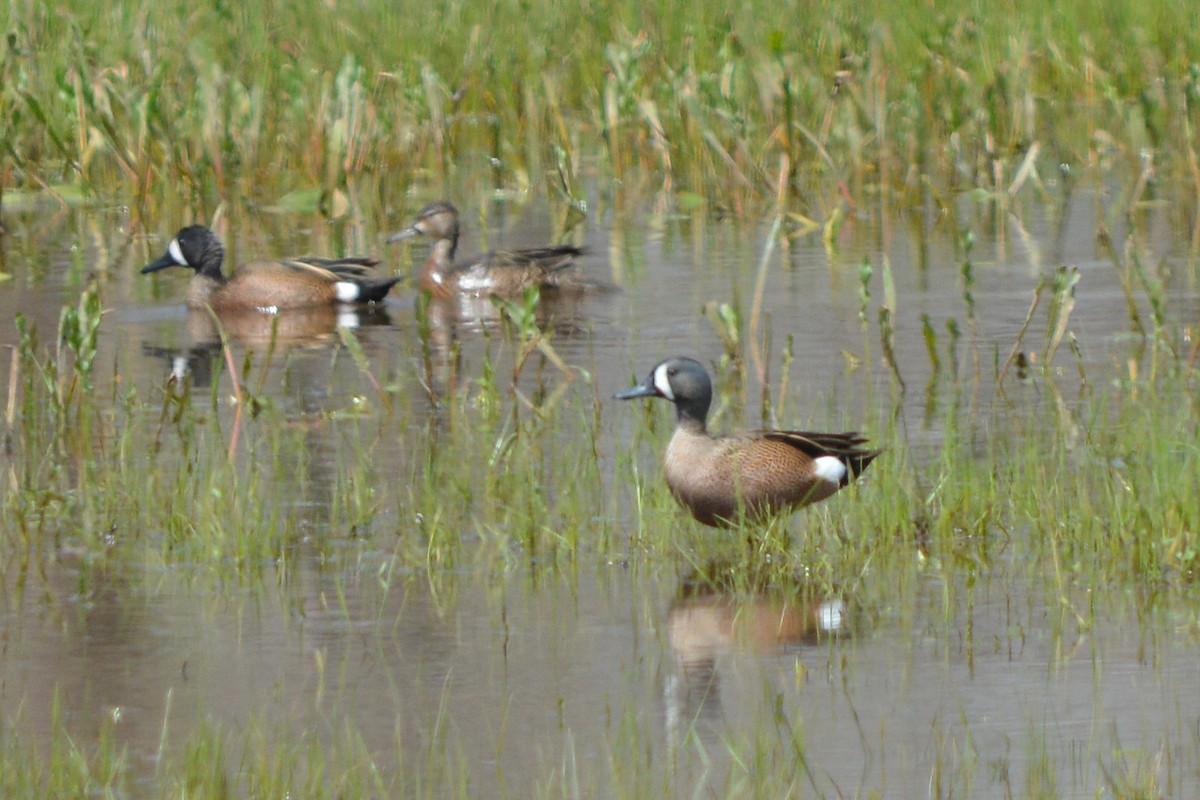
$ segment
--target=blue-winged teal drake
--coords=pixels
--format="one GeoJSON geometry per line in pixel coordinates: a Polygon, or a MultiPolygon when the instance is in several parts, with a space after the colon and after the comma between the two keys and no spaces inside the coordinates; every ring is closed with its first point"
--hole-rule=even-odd
{"type": "Polygon", "coordinates": [[[180,230],[171,241],[164,255],[141,270],[143,275],[173,266],[192,268],[195,272],[188,289],[187,305],[192,308],[211,306],[214,310],[253,309],[268,312],[341,303],[365,303],[382,301],[399,277],[381,277],[371,269],[378,261],[367,258],[321,258],[308,256],[288,259],[255,261],[242,265],[227,278],[221,270],[225,250],[220,240],[210,229],[200,225],[193,225],[180,230]]]}
{"type": "Polygon", "coordinates": [[[498,250],[484,254],[469,262],[458,264],[454,261],[460,233],[459,212],[450,202],[440,201],[428,205],[419,212],[413,224],[389,237],[387,241],[391,243],[418,236],[428,236],[435,242],[421,272],[419,286],[437,297],[448,298],[457,294],[482,295],[516,295],[529,286],[561,288],[588,288],[574,276],[574,260],[584,252],[575,246],[562,245],[506,251],[498,250]]]}
{"type": "Polygon", "coordinates": [[[690,358],[673,358],[656,365],[644,383],[616,395],[616,400],[658,396],[676,404],[677,424],[666,453],[663,471],[672,494],[699,522],[712,526],[730,526],[744,515],[756,520],[823,500],[854,480],[881,451],[864,449],[867,440],[856,433],[824,433],[763,430],[714,435],[707,432],[706,421],[712,397],[712,385],[704,366],[690,358]]]}

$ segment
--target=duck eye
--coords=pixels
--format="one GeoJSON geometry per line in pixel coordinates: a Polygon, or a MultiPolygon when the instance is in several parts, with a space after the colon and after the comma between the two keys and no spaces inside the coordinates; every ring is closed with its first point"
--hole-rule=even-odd
{"type": "Polygon", "coordinates": [[[677,372],[677,368],[673,367],[668,367],[667,372],[668,376],[674,376],[677,372]]]}

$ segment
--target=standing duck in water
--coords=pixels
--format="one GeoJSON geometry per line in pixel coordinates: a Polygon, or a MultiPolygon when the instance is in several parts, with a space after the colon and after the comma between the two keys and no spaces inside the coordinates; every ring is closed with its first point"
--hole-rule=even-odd
{"type": "Polygon", "coordinates": [[[714,435],[707,431],[706,421],[712,397],[712,385],[704,366],[691,358],[671,358],[656,365],[644,383],[615,395],[615,400],[654,397],[667,399],[676,406],[677,422],[664,459],[664,476],[673,495],[700,523],[727,528],[745,517],[756,521],[826,499],[860,475],[881,451],[864,449],[867,440],[856,433],[827,433],[763,430],[714,435]]]}

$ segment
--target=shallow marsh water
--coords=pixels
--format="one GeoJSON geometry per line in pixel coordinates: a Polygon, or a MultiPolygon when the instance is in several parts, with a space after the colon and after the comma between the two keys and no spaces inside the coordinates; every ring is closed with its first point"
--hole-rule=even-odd
{"type": "MultiPolygon", "coordinates": [[[[721,581],[719,535],[690,524],[666,499],[657,468],[671,412],[607,400],[663,357],[683,352],[715,364],[724,348],[703,307],[737,301],[747,328],[769,228],[645,208],[625,215],[599,204],[575,234],[590,249],[584,269],[618,289],[542,303],[555,353],[590,376],[569,381],[536,354],[509,391],[516,336],[497,323],[460,318],[462,309],[419,310],[410,290],[397,290],[383,310],[353,320],[364,366],[325,316],[297,321],[271,353],[260,319],[225,325],[263,415],[234,422],[229,375],[206,319],[182,309],[183,271],[153,281],[135,273],[166,244],[123,237],[120,212],[78,211],[40,219],[9,214],[0,316],[26,315],[47,342],[90,275],[98,275],[104,309],[96,357],[97,395],[116,410],[130,391],[140,402],[119,424],[153,427],[176,355],[187,353],[199,431],[165,438],[152,458],[171,463],[171,446],[220,449],[240,430],[235,470],[255,477],[255,523],[269,528],[280,549],[240,570],[174,552],[137,563],[96,557],[63,530],[38,570],[6,566],[0,704],[7,733],[51,738],[57,701],[63,726],[83,747],[106,731],[127,752],[130,797],[161,794],[161,778],[207,728],[224,732],[226,768],[236,772],[243,748],[331,778],[376,767],[393,794],[445,796],[739,796],[753,786],[764,796],[1083,796],[1151,782],[1176,797],[1200,797],[1200,606],[1194,590],[1054,583],[1055,566],[997,555],[984,567],[930,568],[917,531],[897,544],[911,568],[902,575],[861,575],[853,587],[831,595],[804,582],[721,581]],[[530,414],[521,395],[553,415],[511,486],[504,475],[509,413],[530,414]],[[505,530],[498,508],[516,501],[550,509],[539,531],[505,530]],[[430,509],[450,516],[458,503],[457,543],[439,551],[430,509]],[[616,471],[633,469],[648,493],[640,499],[616,471]]],[[[1067,203],[1025,204],[1005,213],[965,197],[956,222],[919,216],[851,219],[828,250],[816,233],[770,249],[759,332],[771,343],[761,362],[778,388],[788,339],[794,352],[784,396],[772,395],[781,425],[876,432],[897,418],[907,452],[877,462],[923,473],[950,427],[966,429],[984,456],[990,431],[1041,417],[1057,402],[1069,409],[1087,385],[1124,380],[1142,359],[1117,271],[1095,241],[1116,200],[1090,191],[1067,203]],[[991,377],[1008,357],[1029,311],[1037,278],[1066,263],[1082,274],[1070,323],[1081,357],[1062,346],[1050,378],[1009,379],[1001,399],[991,377]],[[895,321],[895,372],[885,364],[876,317],[886,296],[895,321]],[[974,231],[972,286],[963,282],[961,229],[974,231]],[[944,363],[935,374],[920,323],[927,313],[944,363]],[[873,270],[863,324],[859,266],[866,258],[873,270]],[[963,331],[955,351],[946,332],[950,319],[963,331]]],[[[352,248],[381,255],[386,269],[407,271],[425,248],[384,249],[385,223],[343,227],[290,216],[235,230],[231,256],[352,248]]],[[[1134,240],[1146,264],[1169,266],[1170,325],[1186,329],[1199,311],[1193,275],[1165,204],[1138,212],[1134,240]]],[[[747,390],[726,369],[714,426],[759,424],[757,371],[747,342],[747,390]]],[[[547,209],[535,205],[492,214],[489,247],[547,241],[547,209]]],[[[848,504],[887,504],[868,475],[864,484],[790,520],[794,538],[826,528],[848,504]]],[[[1042,305],[1023,351],[1036,350],[1045,336],[1042,305]]],[[[170,540],[166,532],[114,530],[111,536],[170,540]]],[[[991,531],[1002,543],[1021,531],[991,531]]],[[[10,325],[0,343],[17,344],[10,325]]]]}

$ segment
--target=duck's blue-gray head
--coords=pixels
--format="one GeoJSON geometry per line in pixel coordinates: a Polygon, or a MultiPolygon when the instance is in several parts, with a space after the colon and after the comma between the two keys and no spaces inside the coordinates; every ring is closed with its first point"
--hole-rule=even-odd
{"type": "Polygon", "coordinates": [[[712,385],[706,369],[696,359],[676,357],[664,361],[655,366],[644,383],[616,394],[615,399],[626,400],[645,397],[657,397],[667,399],[675,404],[679,419],[692,421],[704,425],[712,399],[712,385]]]}
{"type": "Polygon", "coordinates": [[[141,274],[147,274],[173,266],[190,267],[198,273],[219,275],[224,255],[223,246],[218,237],[209,229],[201,225],[193,225],[181,229],[170,242],[165,253],[158,259],[142,268],[141,274]]]}

